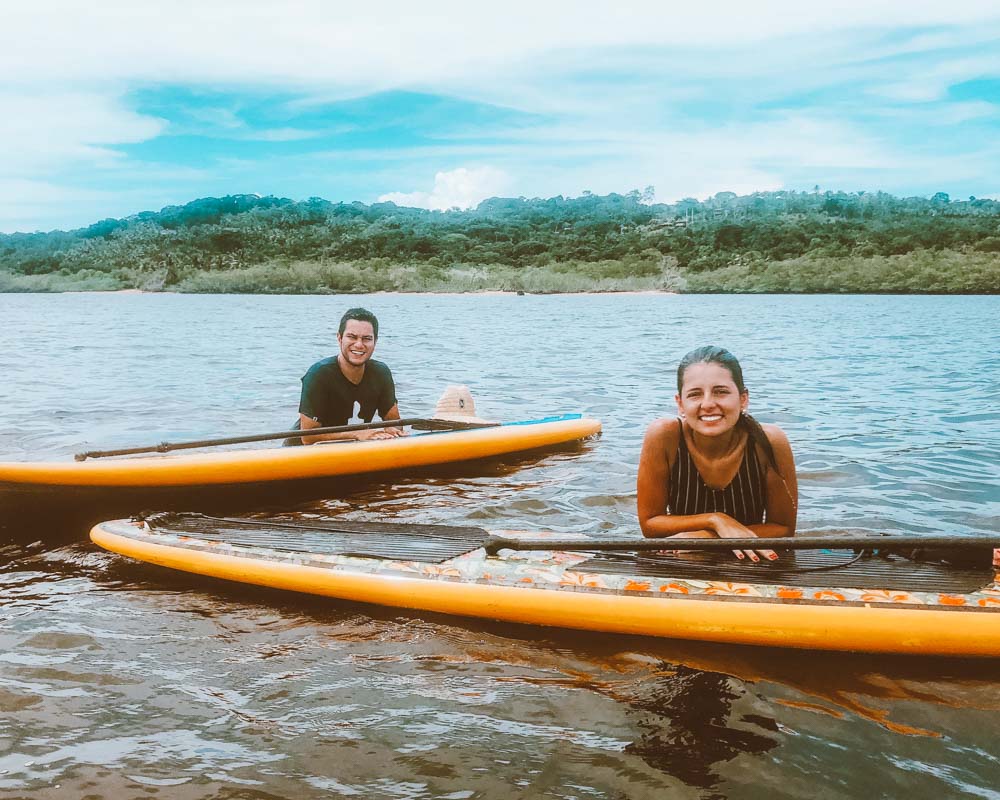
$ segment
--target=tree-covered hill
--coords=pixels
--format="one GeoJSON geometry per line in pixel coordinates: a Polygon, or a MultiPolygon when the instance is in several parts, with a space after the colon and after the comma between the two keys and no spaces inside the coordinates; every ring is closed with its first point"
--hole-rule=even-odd
{"type": "Polygon", "coordinates": [[[0,235],[0,290],[53,291],[73,288],[274,292],[517,289],[540,291],[640,288],[692,291],[836,291],[997,292],[1000,286],[1000,202],[984,199],[953,201],[942,192],[931,198],[899,198],[883,193],[771,192],[740,196],[724,191],[705,201],[687,199],[670,205],[643,202],[649,194],[636,191],[623,195],[538,199],[492,198],[472,210],[429,211],[384,203],[371,205],[242,195],[203,199],[121,219],[108,219],[74,231],[0,235]]]}

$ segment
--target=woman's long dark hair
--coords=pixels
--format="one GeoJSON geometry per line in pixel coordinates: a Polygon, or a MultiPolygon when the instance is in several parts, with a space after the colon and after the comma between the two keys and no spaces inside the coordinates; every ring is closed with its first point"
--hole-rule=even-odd
{"type": "MultiPolygon", "coordinates": [[[[720,365],[729,371],[740,394],[746,392],[741,365],[735,356],[724,348],[712,346],[704,346],[691,351],[682,358],[677,369],[677,389],[680,394],[682,390],[684,374],[687,368],[697,363],[712,363],[720,365]]],[[[770,464],[777,473],[778,468],[772,445],[760,424],[751,414],[742,411],[738,424],[746,430],[751,442],[760,446],[770,464]]]]}

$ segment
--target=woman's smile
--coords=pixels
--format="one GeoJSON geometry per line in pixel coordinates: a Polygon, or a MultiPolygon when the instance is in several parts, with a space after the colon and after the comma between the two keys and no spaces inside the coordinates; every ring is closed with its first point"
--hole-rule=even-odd
{"type": "Polygon", "coordinates": [[[729,371],[720,365],[713,363],[699,363],[689,366],[685,372],[683,390],[676,398],[680,414],[695,432],[716,435],[729,431],[738,424],[740,412],[748,405],[748,395],[739,391],[729,371]]]}

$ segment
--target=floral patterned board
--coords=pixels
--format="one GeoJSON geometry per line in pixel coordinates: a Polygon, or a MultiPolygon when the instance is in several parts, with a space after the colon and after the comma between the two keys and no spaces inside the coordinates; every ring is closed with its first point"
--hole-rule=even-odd
{"type": "Polygon", "coordinates": [[[977,591],[993,581],[994,571],[990,564],[992,550],[954,554],[960,563],[953,563],[921,553],[891,554],[832,548],[782,552],[776,560],[738,560],[729,552],[675,554],[670,552],[590,551],[590,559],[577,566],[577,570],[605,574],[620,574],[639,579],[655,579],[659,578],[778,585],[789,587],[836,589],[847,586],[859,589],[880,589],[890,586],[903,591],[961,594],[977,591]]]}
{"type": "MultiPolygon", "coordinates": [[[[482,547],[438,564],[409,561],[302,552],[290,552],[229,542],[211,541],[174,533],[147,531],[142,523],[129,526],[129,536],[163,545],[212,552],[237,557],[307,565],[367,574],[395,574],[433,579],[538,589],[617,593],[668,599],[705,599],[822,604],[899,604],[927,607],[1000,611],[1000,549],[994,551],[994,574],[992,582],[973,592],[955,593],[898,590],[891,587],[872,589],[788,586],[773,584],[674,578],[655,578],[589,572],[579,568],[590,558],[586,553],[555,551],[525,551],[503,550],[496,556],[487,556],[482,547]]],[[[563,533],[504,531],[492,532],[507,537],[535,540],[577,538],[563,533]]]]}

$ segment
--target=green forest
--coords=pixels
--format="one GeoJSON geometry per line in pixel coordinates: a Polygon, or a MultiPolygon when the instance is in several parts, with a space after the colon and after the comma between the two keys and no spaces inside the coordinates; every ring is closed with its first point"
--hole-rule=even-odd
{"type": "Polygon", "coordinates": [[[724,191],[707,200],[686,199],[672,204],[651,204],[652,187],[643,192],[546,199],[492,198],[471,210],[432,211],[386,204],[334,203],[316,197],[302,202],[247,194],[203,199],[121,219],[107,219],[77,230],[0,235],[0,292],[44,292],[125,290],[240,293],[355,293],[379,291],[516,291],[546,293],[588,291],[671,291],[689,293],[996,293],[1000,287],[1000,202],[988,199],[953,200],[946,194],[902,198],[883,193],[765,191],[744,196],[724,191]]]}

